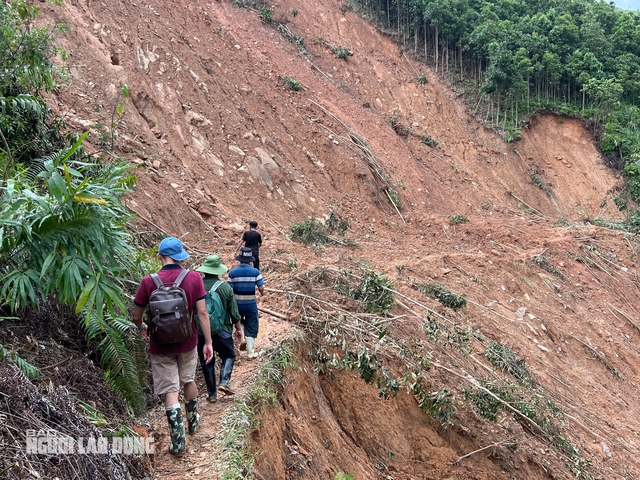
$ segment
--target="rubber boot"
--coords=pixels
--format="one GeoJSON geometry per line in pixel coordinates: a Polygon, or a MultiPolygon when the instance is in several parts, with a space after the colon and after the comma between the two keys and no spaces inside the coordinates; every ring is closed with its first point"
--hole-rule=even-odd
{"type": "Polygon", "coordinates": [[[185,454],[186,450],[186,440],[181,408],[178,407],[167,410],[166,411],[168,421],[171,440],[171,444],[169,447],[169,452],[176,456],[181,456],[185,454]]]}
{"type": "Polygon", "coordinates": [[[198,427],[200,420],[200,416],[197,410],[198,403],[197,398],[193,398],[193,399],[186,402],[187,417],[188,423],[188,433],[191,434],[195,433],[198,427]]]}
{"type": "Polygon", "coordinates": [[[252,359],[257,357],[257,355],[254,351],[255,342],[255,338],[253,337],[246,337],[247,349],[247,358],[252,359]]]}
{"type": "Polygon", "coordinates": [[[235,391],[229,386],[229,384],[231,377],[235,360],[234,358],[226,358],[222,363],[220,370],[220,383],[217,389],[223,392],[227,395],[234,395],[235,391]]]}
{"type": "Polygon", "coordinates": [[[217,395],[215,373],[215,355],[208,364],[204,360],[200,360],[201,367],[207,388],[208,394],[206,400],[213,403],[217,402],[217,395]]]}

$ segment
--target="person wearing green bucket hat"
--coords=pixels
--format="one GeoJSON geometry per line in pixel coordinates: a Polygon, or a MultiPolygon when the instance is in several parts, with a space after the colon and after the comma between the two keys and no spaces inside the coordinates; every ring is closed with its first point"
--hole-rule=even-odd
{"type": "MultiPolygon", "coordinates": [[[[223,312],[222,329],[216,334],[212,334],[213,349],[220,359],[220,381],[216,390],[215,367],[215,354],[210,363],[206,363],[202,352],[205,344],[204,336],[199,332],[198,341],[198,354],[208,392],[207,401],[212,402],[217,402],[217,390],[229,395],[236,394],[229,384],[236,356],[234,346],[233,335],[234,323],[237,341],[241,342],[243,338],[243,331],[235,297],[233,290],[229,284],[220,280],[219,276],[227,273],[228,269],[222,262],[219,255],[215,254],[207,257],[201,267],[195,270],[204,274],[204,284],[208,296],[217,294],[220,300],[223,312]]],[[[214,312],[210,312],[210,322],[212,322],[214,312]]]]}

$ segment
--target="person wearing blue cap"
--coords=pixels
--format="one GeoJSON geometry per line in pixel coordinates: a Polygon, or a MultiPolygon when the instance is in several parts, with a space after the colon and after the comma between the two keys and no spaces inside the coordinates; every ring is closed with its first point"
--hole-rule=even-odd
{"type": "Polygon", "coordinates": [[[235,294],[239,313],[242,318],[241,322],[244,328],[244,334],[246,342],[247,358],[252,359],[258,356],[254,351],[255,341],[258,334],[259,326],[258,308],[256,294],[256,288],[262,297],[265,293],[264,286],[265,283],[260,271],[249,264],[255,261],[251,248],[247,247],[242,247],[239,254],[234,258],[241,263],[230,271],[228,277],[228,282],[231,286],[235,294]]]}
{"type": "MultiPolygon", "coordinates": [[[[141,281],[134,299],[133,321],[138,328],[141,335],[150,340],[150,356],[155,394],[165,396],[165,406],[171,438],[170,452],[179,457],[186,452],[185,430],[179,399],[180,388],[182,387],[187,411],[188,429],[189,433],[195,433],[200,420],[197,408],[197,398],[198,392],[195,376],[198,358],[196,349],[198,341],[198,329],[192,315],[192,336],[178,343],[156,344],[151,336],[147,334],[146,326],[143,322],[143,314],[152,294],[157,288],[151,276],[147,275],[141,281]]],[[[208,312],[205,301],[206,293],[201,274],[189,270],[180,284],[186,295],[189,312],[196,312],[205,341],[203,348],[203,355],[206,363],[212,359],[213,353],[208,312]]],[[[185,251],[181,241],[174,237],[167,237],[161,241],[158,251],[158,257],[163,267],[156,273],[165,286],[172,286],[183,270],[181,263],[191,256],[185,251]]]]}

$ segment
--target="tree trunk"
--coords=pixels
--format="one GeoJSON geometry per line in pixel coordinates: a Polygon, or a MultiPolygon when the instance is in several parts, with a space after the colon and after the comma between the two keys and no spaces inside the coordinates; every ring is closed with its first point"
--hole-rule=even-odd
{"type": "Polygon", "coordinates": [[[435,29],[435,57],[436,73],[438,73],[438,69],[439,51],[438,41],[439,33],[439,25],[436,24],[435,29]]]}

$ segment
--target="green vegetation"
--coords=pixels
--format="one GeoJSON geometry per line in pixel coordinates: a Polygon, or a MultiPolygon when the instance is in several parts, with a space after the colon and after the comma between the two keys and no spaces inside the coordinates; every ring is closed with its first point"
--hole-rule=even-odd
{"type": "Polygon", "coordinates": [[[364,312],[372,312],[386,315],[395,302],[392,292],[393,284],[387,279],[382,277],[370,270],[366,270],[362,277],[357,277],[352,275],[348,272],[344,272],[336,284],[336,290],[360,302],[364,307],[364,312]]]}
{"type": "Polygon", "coordinates": [[[456,311],[465,307],[467,303],[465,297],[456,294],[448,290],[442,284],[433,284],[425,283],[425,284],[417,286],[418,290],[430,298],[437,300],[446,307],[456,311]]]}
{"type": "MultiPolygon", "coordinates": [[[[83,141],[88,134],[64,136],[60,133],[61,119],[51,117],[41,94],[54,89],[61,70],[53,65],[52,58],[58,53],[64,61],[64,54],[53,47],[54,31],[33,26],[38,10],[21,1],[0,4],[0,105],[0,164],[3,174],[0,185],[0,307],[17,318],[25,308],[42,306],[51,300],[73,309],[91,349],[97,352],[107,380],[137,412],[144,408],[145,363],[143,345],[139,336],[131,335],[133,324],[127,319],[129,306],[122,292],[128,290],[133,272],[139,272],[131,237],[125,232],[130,216],[121,199],[133,186],[135,180],[127,163],[117,158],[90,156],[83,150],[83,141]]],[[[2,349],[2,356],[11,359],[30,376],[38,372],[12,352],[2,349]]],[[[113,108],[112,129],[118,128],[116,120],[124,113],[124,102],[113,108]]],[[[128,89],[124,85],[122,95],[128,99],[128,89]]]]}
{"type": "Polygon", "coordinates": [[[284,75],[281,77],[286,87],[290,89],[291,90],[298,91],[302,90],[302,85],[297,81],[291,77],[287,75],[284,75]]]}
{"type": "Polygon", "coordinates": [[[329,244],[345,244],[354,246],[354,242],[341,241],[330,235],[335,232],[342,236],[344,236],[349,226],[348,222],[340,218],[332,211],[328,220],[324,223],[314,218],[308,219],[301,223],[293,223],[290,227],[290,239],[306,245],[329,244]]]}
{"type": "Polygon", "coordinates": [[[464,223],[468,223],[469,221],[467,217],[463,215],[453,215],[449,217],[449,222],[451,225],[455,225],[464,223]]]}
{"type": "Polygon", "coordinates": [[[534,114],[544,111],[588,119],[602,152],[620,160],[633,201],[640,201],[640,59],[640,12],[619,10],[613,2],[590,0],[527,1],[447,0],[352,0],[353,9],[394,34],[404,49],[412,49],[415,55],[423,58],[465,94],[469,107],[509,141],[519,138],[521,129],[534,114]]]}
{"type": "Polygon", "coordinates": [[[332,48],[333,53],[335,54],[337,58],[346,60],[348,57],[353,55],[353,54],[350,50],[345,47],[341,46],[336,46],[332,48]]]}
{"type": "Polygon", "coordinates": [[[259,452],[253,452],[250,445],[248,435],[249,430],[259,427],[260,415],[265,408],[278,403],[277,391],[284,380],[284,373],[287,368],[297,368],[292,363],[293,352],[291,343],[281,343],[266,353],[267,360],[261,367],[247,396],[235,400],[232,406],[227,409],[221,421],[221,428],[214,442],[217,457],[224,468],[222,480],[237,480],[250,478],[254,462],[259,452]]]}
{"type": "Polygon", "coordinates": [[[420,85],[424,85],[425,84],[429,82],[424,74],[419,74],[418,77],[418,82],[420,85]]]}

